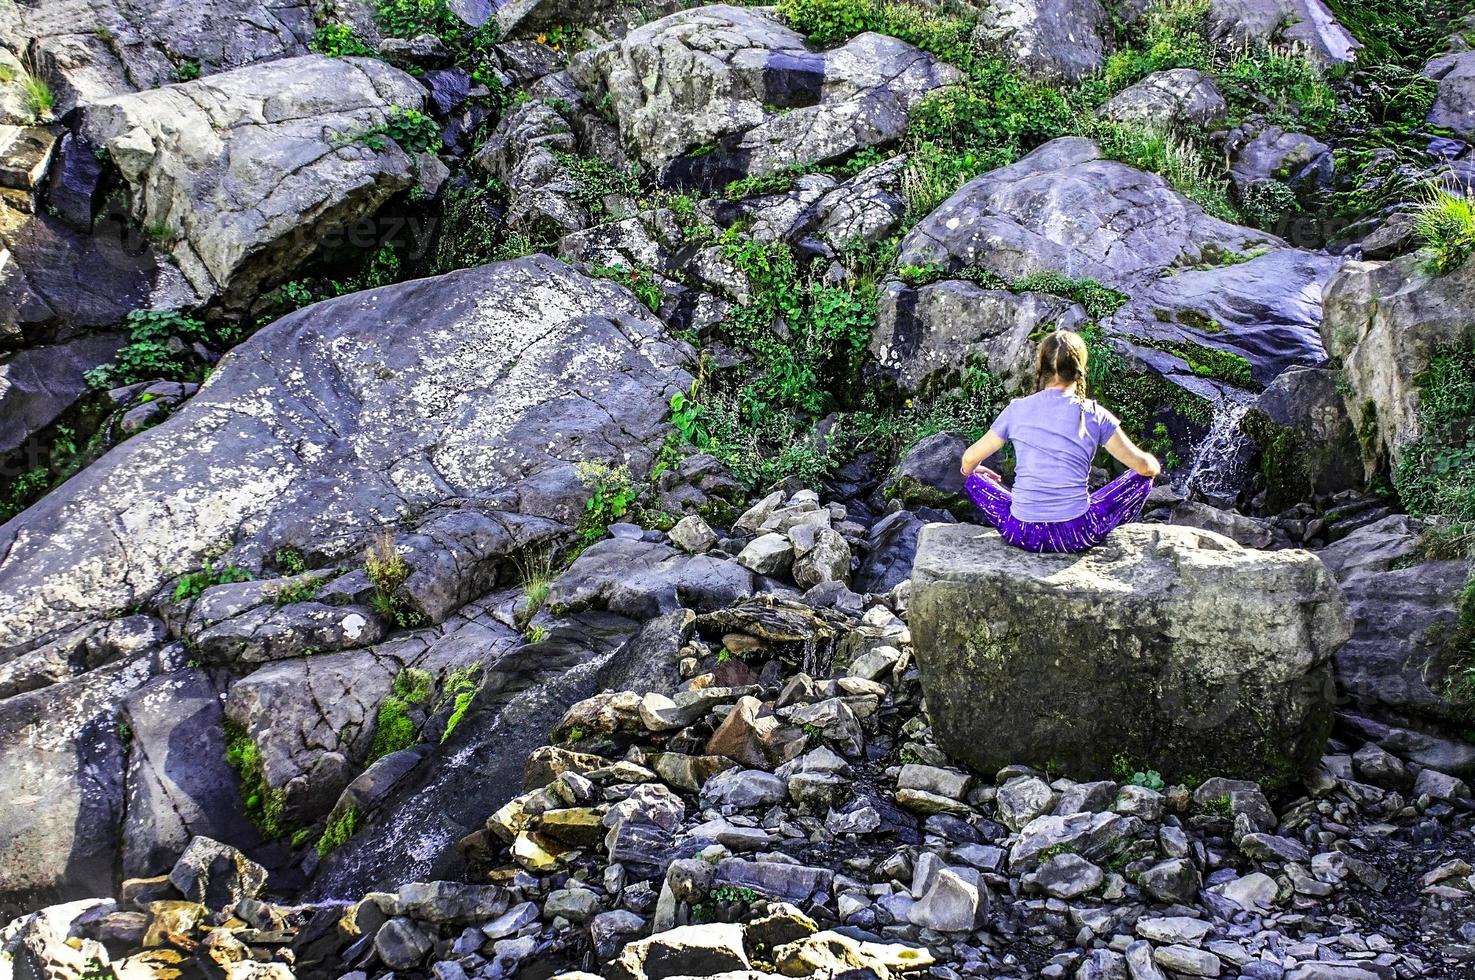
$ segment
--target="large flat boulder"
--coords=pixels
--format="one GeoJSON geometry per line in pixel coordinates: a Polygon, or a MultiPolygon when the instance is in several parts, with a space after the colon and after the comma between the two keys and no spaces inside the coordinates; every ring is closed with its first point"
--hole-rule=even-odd
{"type": "MultiPolygon", "coordinates": [[[[589,491],[577,470],[580,461],[627,465],[636,477],[645,472],[662,440],[670,393],[690,386],[687,348],[665,340],[661,324],[627,292],[610,283],[590,279],[547,257],[535,256],[346,296],[301,310],[263,329],[225,358],[200,393],[168,421],[122,444],[5,526],[0,538],[0,662],[54,634],[143,603],[174,576],[213,559],[257,566],[283,543],[355,563],[375,529],[447,502],[473,503],[493,518],[499,511],[571,525],[580,519],[589,491]]],[[[489,587],[474,568],[523,543],[514,533],[489,537],[485,547],[459,549],[448,530],[444,539],[466,581],[489,587]]],[[[440,612],[443,590],[426,587],[421,603],[440,612]]],[[[410,555],[419,573],[433,562],[410,555]]]]}
{"type": "Polygon", "coordinates": [[[718,4],[675,13],[633,30],[623,38],[575,57],[568,70],[592,103],[607,97],[631,156],[661,171],[669,182],[718,185],[748,174],[765,174],[840,158],[856,150],[895,140],[906,132],[909,111],[933,88],[962,81],[961,73],[917,48],[887,36],[867,32],[828,52],[810,52],[801,36],[761,9],[718,4]]]}
{"type": "MultiPolygon", "coordinates": [[[[1125,304],[1100,322],[1107,334],[1142,364],[1190,391],[1211,396],[1225,386],[1266,385],[1292,364],[1321,364],[1326,358],[1319,334],[1322,285],[1342,263],[1338,258],[1292,248],[1276,237],[1211,216],[1156,175],[1105,158],[1094,141],[1066,137],[1048,143],[1012,165],[974,179],[921,222],[903,239],[898,264],[935,269],[947,279],[961,279],[980,270],[1010,283],[1043,273],[1095,280],[1127,297],[1125,304]],[[1245,359],[1242,372],[1215,370],[1214,357],[1225,353],[1245,359]]],[[[933,377],[950,363],[956,371],[969,351],[981,351],[992,372],[1007,377],[1028,357],[1031,331],[1051,325],[1069,326],[1084,319],[1084,310],[1071,314],[1034,296],[936,283],[916,292],[898,284],[884,302],[871,349],[883,366],[905,382],[933,377]],[[958,320],[951,312],[965,308],[979,314],[958,320]],[[935,356],[938,349],[952,352],[952,360],[935,356]],[[950,290],[946,303],[932,293],[950,290]]]]}
{"type": "Polygon", "coordinates": [[[1321,329],[1330,355],[1340,362],[1348,410],[1360,437],[1366,471],[1370,477],[1386,462],[1398,464],[1404,447],[1420,436],[1418,378],[1441,350],[1468,344],[1475,336],[1475,326],[1467,312],[1475,301],[1475,266],[1468,264],[1442,277],[1429,271],[1426,256],[1415,254],[1383,263],[1351,262],[1327,283],[1325,297],[1326,317],[1321,329]]]}
{"type": "Polygon", "coordinates": [[[372,214],[391,197],[415,183],[414,158],[385,135],[372,146],[361,137],[386,122],[392,108],[422,109],[427,92],[416,79],[378,60],[308,55],[252,65],[183,84],[96,100],[87,106],[82,131],[90,142],[106,151],[130,187],[135,218],[169,249],[189,283],[203,297],[239,302],[289,276],[331,231],[372,214]]]}
{"type": "Polygon", "coordinates": [[[949,754],[988,774],[1019,759],[1082,779],[1109,777],[1117,755],[1169,777],[1228,775],[1284,786],[1320,758],[1334,711],[1331,658],[1350,634],[1350,622],[1334,581],[1314,555],[1298,551],[1262,552],[1246,549],[1217,534],[1184,527],[1129,525],[1115,531],[1103,545],[1083,555],[1039,556],[1011,548],[994,531],[966,525],[930,525],[921,534],[914,570],[910,620],[928,708],[939,743],[949,754]]]}
{"type": "Polygon", "coordinates": [[[167,85],[178,77],[182,66],[195,65],[203,75],[257,62],[306,53],[314,31],[313,5],[305,0],[159,0],[141,5],[120,0],[50,0],[36,4],[7,2],[0,5],[0,45],[27,59],[56,92],[59,112],[99,98],[167,85]]]}

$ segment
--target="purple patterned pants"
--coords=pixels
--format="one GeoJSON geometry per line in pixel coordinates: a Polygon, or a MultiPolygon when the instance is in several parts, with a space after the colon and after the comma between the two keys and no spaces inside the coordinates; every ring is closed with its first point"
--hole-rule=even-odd
{"type": "Polygon", "coordinates": [[[977,472],[966,480],[966,491],[987,522],[1000,531],[1005,541],[1014,547],[1037,553],[1073,553],[1087,550],[1101,543],[1111,531],[1121,525],[1139,519],[1153,484],[1152,479],[1129,470],[1090,496],[1088,510],[1076,519],[1057,522],[1023,522],[1014,518],[1011,511],[1012,495],[1008,489],[977,472]]]}

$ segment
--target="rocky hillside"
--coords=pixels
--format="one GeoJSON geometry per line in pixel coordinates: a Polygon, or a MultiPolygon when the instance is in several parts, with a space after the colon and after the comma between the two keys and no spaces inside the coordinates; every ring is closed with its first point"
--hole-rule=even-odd
{"type": "Polygon", "coordinates": [[[1475,206],[1475,10],[1454,0],[783,0],[777,6],[560,0],[133,3],[0,0],[0,858],[0,980],[508,978],[774,976],[1354,979],[1470,976],[1475,969],[1475,583],[1475,206]],[[1080,330],[1092,351],[1092,393],[1169,466],[1146,519],[1088,558],[1050,561],[1010,553],[972,524],[956,459],[1031,378],[1034,342],[1054,326],[1080,330]]]}

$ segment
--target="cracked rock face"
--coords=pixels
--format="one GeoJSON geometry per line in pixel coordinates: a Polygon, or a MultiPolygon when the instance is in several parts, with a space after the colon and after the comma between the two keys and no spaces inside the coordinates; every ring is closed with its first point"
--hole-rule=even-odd
{"type": "Polygon", "coordinates": [[[1222,123],[1227,115],[1227,104],[1213,78],[1193,69],[1174,69],[1154,73],[1121,92],[1100,108],[1099,114],[1105,118],[1124,123],[1213,127],[1222,123]]]}
{"type": "Polygon", "coordinates": [[[1239,43],[1259,41],[1296,47],[1312,60],[1324,67],[1351,64],[1362,46],[1337,20],[1324,0],[1212,0],[1209,16],[1210,25],[1216,37],[1239,43]]]}
{"type": "Polygon", "coordinates": [[[1103,33],[1108,26],[1107,14],[1100,0],[987,0],[981,7],[982,36],[1027,74],[1039,80],[1060,83],[1074,83],[1100,69],[1104,65],[1105,49],[1103,33]]]}
{"type": "Polygon", "coordinates": [[[121,445],[0,530],[0,659],[9,660],[48,636],[142,602],[176,573],[202,566],[207,552],[236,545],[225,559],[251,562],[286,542],[350,554],[371,527],[453,498],[478,498],[490,507],[571,524],[578,520],[586,493],[575,464],[591,459],[643,472],[659,442],[670,393],[690,387],[686,349],[665,340],[659,323],[624,290],[574,272],[554,259],[536,256],[348,296],[299,311],[264,329],[227,356],[204,389],[170,420],[121,445]]]}
{"type": "Polygon", "coordinates": [[[379,61],[310,55],[250,66],[180,85],[98,100],[87,106],[83,132],[91,142],[107,151],[131,189],[133,213],[143,227],[156,230],[190,284],[202,297],[240,303],[291,274],[334,230],[372,213],[396,193],[409,189],[415,181],[413,158],[385,136],[378,151],[359,138],[387,120],[392,107],[421,109],[427,93],[414,78],[379,61]]]}
{"type": "Polygon", "coordinates": [[[643,163],[661,169],[668,183],[716,185],[749,174],[771,174],[791,166],[815,164],[900,137],[905,131],[910,110],[932,89],[961,81],[961,73],[902,41],[869,32],[825,53],[809,51],[801,36],[758,9],[716,5],[677,13],[634,30],[624,38],[574,58],[569,73],[594,102],[607,93],[626,145],[643,163]]]}
{"type": "Polygon", "coordinates": [[[1432,125],[1447,128],[1467,139],[1475,135],[1475,51],[1465,50],[1437,57],[1425,67],[1423,73],[1438,82],[1438,93],[1427,120],[1432,125]]]}
{"type": "MultiPolygon", "coordinates": [[[[1101,325],[1150,368],[1191,391],[1216,400],[1219,383],[1199,376],[1185,359],[1165,347],[1187,344],[1216,348],[1246,357],[1255,381],[1265,385],[1293,364],[1321,364],[1326,358],[1318,331],[1321,320],[1321,287],[1342,263],[1338,258],[1291,248],[1278,237],[1213,218],[1158,176],[1103,158],[1093,141],[1066,137],[1046,144],[1015,164],[976,178],[915,227],[903,241],[898,263],[940,267],[952,277],[967,269],[982,269],[1011,282],[1032,274],[1049,272],[1096,280],[1127,296],[1127,302],[1101,325]]],[[[904,376],[918,373],[917,357],[933,348],[926,319],[907,315],[922,302],[901,297],[884,305],[876,349],[883,366],[904,376]]],[[[1024,356],[1030,330],[1013,324],[1029,294],[1019,294],[1003,304],[1004,314],[982,321],[986,336],[965,340],[998,348],[1000,336],[1013,340],[990,354],[990,368],[1006,372],[1024,356]]],[[[1063,321],[1055,304],[1036,304],[1039,327],[1063,321]]]]}
{"type": "Polygon", "coordinates": [[[174,81],[178,66],[195,63],[205,75],[262,61],[304,54],[314,31],[313,5],[303,0],[156,0],[142,5],[117,0],[50,0],[39,4],[7,3],[0,8],[0,43],[30,57],[57,90],[59,112],[99,98],[162,86],[174,81]]]}

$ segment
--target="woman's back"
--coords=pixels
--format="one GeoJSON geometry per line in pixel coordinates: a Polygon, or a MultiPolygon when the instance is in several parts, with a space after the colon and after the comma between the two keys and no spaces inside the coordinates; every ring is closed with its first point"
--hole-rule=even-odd
{"type": "Polygon", "coordinates": [[[1057,388],[1046,388],[1032,395],[1011,401],[990,430],[1014,445],[1017,462],[1012,505],[1013,517],[1024,522],[1052,522],[1072,520],[1082,515],[1089,506],[1088,489],[1091,464],[1098,449],[1111,439],[1120,425],[1116,417],[1096,403],[1057,388]]]}

